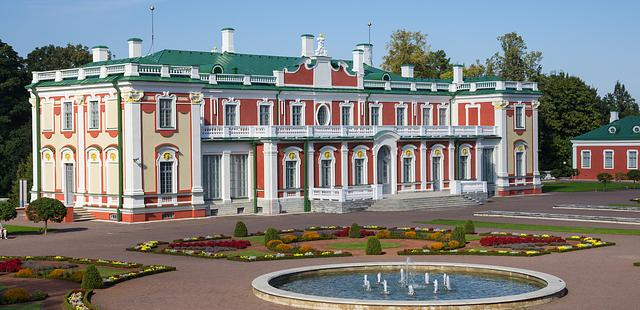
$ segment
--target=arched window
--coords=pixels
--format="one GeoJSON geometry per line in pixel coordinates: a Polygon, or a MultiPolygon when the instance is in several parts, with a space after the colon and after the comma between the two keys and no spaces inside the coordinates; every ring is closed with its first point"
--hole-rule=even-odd
{"type": "Polygon", "coordinates": [[[444,146],[440,144],[435,144],[437,145],[432,146],[432,149],[430,157],[431,159],[431,166],[429,170],[430,175],[430,179],[432,183],[432,188],[435,192],[441,190],[442,182],[444,175],[443,171],[444,159],[444,146]]]}
{"type": "Polygon", "coordinates": [[[284,169],[284,189],[295,189],[300,188],[300,153],[301,149],[296,147],[292,147],[285,149],[284,153],[285,153],[283,169],[284,169]]]}
{"type": "Polygon", "coordinates": [[[330,146],[326,146],[320,149],[320,153],[318,165],[319,165],[319,186],[323,188],[333,188],[335,185],[335,160],[334,153],[336,150],[336,148],[330,146]]]}
{"type": "Polygon", "coordinates": [[[471,178],[471,173],[470,175],[471,167],[471,147],[465,144],[460,146],[459,150],[458,163],[458,178],[461,180],[467,180],[471,178]]]}
{"type": "Polygon", "coordinates": [[[42,190],[46,192],[51,192],[55,191],[55,156],[53,150],[48,148],[44,148],[41,150],[42,166],[42,178],[41,182],[42,186],[42,190]]]}
{"type": "Polygon", "coordinates": [[[118,150],[114,147],[110,147],[105,150],[104,154],[105,185],[105,189],[108,196],[108,205],[116,205],[118,198],[116,195],[118,194],[118,184],[119,180],[118,165],[118,150]]]}
{"type": "Polygon", "coordinates": [[[415,151],[416,147],[412,145],[407,145],[402,148],[402,183],[411,183],[415,182],[415,151]]]}
{"type": "Polygon", "coordinates": [[[215,66],[214,67],[212,73],[215,74],[221,74],[223,73],[223,69],[222,66],[218,65],[217,65],[215,66]]]}
{"type": "Polygon", "coordinates": [[[102,194],[102,158],[101,153],[99,149],[94,147],[90,147],[86,152],[87,156],[86,164],[87,168],[87,192],[90,194],[102,194]]]}
{"type": "Polygon", "coordinates": [[[330,121],[331,117],[329,108],[327,104],[320,104],[317,109],[316,112],[316,124],[318,125],[325,126],[330,124],[330,121]]]}
{"type": "Polygon", "coordinates": [[[514,156],[515,176],[518,177],[522,177],[526,175],[526,152],[527,146],[524,142],[520,142],[515,144],[514,156]]]}
{"type": "Polygon", "coordinates": [[[352,161],[352,165],[353,169],[352,174],[353,178],[352,182],[355,186],[364,185],[368,184],[368,161],[367,152],[368,148],[365,146],[358,146],[354,148],[352,161]]]}
{"type": "MultiPolygon", "coordinates": [[[[169,195],[177,193],[177,183],[178,173],[177,168],[178,160],[177,156],[178,150],[172,147],[165,147],[158,150],[157,155],[157,178],[158,182],[157,186],[159,195],[169,195]]],[[[163,203],[168,201],[163,199],[163,203]]]]}

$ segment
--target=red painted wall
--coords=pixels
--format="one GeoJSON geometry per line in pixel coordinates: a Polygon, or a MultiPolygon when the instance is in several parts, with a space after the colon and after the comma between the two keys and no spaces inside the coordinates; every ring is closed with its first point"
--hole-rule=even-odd
{"type": "Polygon", "coordinates": [[[308,85],[313,85],[314,83],[313,73],[313,69],[307,69],[305,64],[301,64],[298,70],[294,72],[290,73],[284,72],[284,80],[285,84],[308,85]]]}
{"type": "Polygon", "coordinates": [[[335,86],[340,86],[357,87],[357,77],[348,75],[343,67],[342,66],[336,71],[332,70],[332,85],[335,86]]]}
{"type": "Polygon", "coordinates": [[[577,146],[576,159],[577,168],[579,172],[578,176],[574,177],[575,179],[590,180],[596,180],[599,173],[610,173],[612,176],[619,172],[626,173],[631,169],[627,169],[627,150],[635,150],[640,152],[640,145],[636,146],[577,146]],[[614,165],[613,169],[604,169],[604,157],[603,150],[614,150],[614,165]],[[583,150],[591,150],[591,168],[581,168],[582,154],[583,150]]]}

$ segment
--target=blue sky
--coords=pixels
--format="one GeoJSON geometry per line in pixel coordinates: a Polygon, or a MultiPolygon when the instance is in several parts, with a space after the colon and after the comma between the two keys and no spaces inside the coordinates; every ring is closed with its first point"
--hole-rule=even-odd
{"type": "Polygon", "coordinates": [[[255,1],[87,0],[83,1],[61,0],[28,0],[20,1],[0,0],[0,39],[10,44],[23,56],[36,47],[47,44],[81,43],[90,47],[99,44],[108,45],[118,58],[127,56],[126,39],[130,37],[144,38],[144,52],[149,47],[150,31],[149,4],[156,4],[156,42],[153,50],[168,48],[175,49],[210,50],[213,46],[220,47],[220,28],[233,26],[236,30],[235,46],[237,52],[285,55],[298,55],[300,47],[299,35],[303,33],[325,34],[327,49],[331,57],[349,59],[356,43],[367,41],[367,23],[372,20],[372,42],[374,46],[374,64],[380,64],[390,34],[396,29],[418,30],[427,34],[432,49],[444,49],[455,63],[471,63],[478,59],[483,61],[499,49],[496,37],[507,32],[516,31],[524,37],[530,49],[543,51],[543,68],[545,72],[562,71],[579,76],[603,94],[612,90],[616,80],[622,81],[634,96],[640,100],[640,84],[636,76],[640,69],[640,41],[638,35],[640,27],[636,18],[640,8],[639,2],[610,0],[606,1],[462,1],[331,1],[255,1]]]}

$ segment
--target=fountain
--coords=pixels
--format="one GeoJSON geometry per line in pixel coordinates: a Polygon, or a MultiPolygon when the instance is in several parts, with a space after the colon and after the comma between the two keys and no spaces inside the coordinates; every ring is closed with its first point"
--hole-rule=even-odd
{"type": "Polygon", "coordinates": [[[273,302],[290,306],[317,309],[355,308],[360,309],[405,308],[448,308],[459,306],[474,308],[492,307],[499,308],[523,308],[542,304],[563,296],[566,290],[564,281],[551,275],[533,271],[506,267],[471,264],[414,262],[408,260],[400,263],[357,263],[302,267],[269,273],[256,278],[253,282],[254,293],[260,298],[273,302]],[[376,275],[378,285],[372,288],[368,275],[376,275]],[[415,280],[418,274],[424,274],[424,284],[415,280]],[[455,289],[452,289],[451,276],[456,279],[455,289]],[[374,294],[369,293],[375,288],[380,293],[374,294]]]}

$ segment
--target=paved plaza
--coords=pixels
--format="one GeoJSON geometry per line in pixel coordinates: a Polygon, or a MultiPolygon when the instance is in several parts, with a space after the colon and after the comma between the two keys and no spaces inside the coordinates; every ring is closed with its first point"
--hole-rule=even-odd
{"type": "MultiPolygon", "coordinates": [[[[398,261],[397,256],[368,256],[277,261],[248,263],[124,251],[127,247],[149,240],[171,240],[183,237],[221,233],[231,235],[236,221],[243,220],[251,232],[263,230],[268,227],[297,228],[318,225],[374,224],[388,226],[416,226],[415,221],[438,219],[470,219],[481,221],[574,226],[640,229],[639,225],[515,218],[473,217],[473,213],[485,211],[507,211],[640,218],[640,213],[601,210],[552,208],[557,204],[580,204],[603,205],[615,203],[629,203],[629,199],[636,197],[640,191],[630,190],[604,193],[557,193],[526,197],[498,198],[481,206],[406,212],[364,212],[348,214],[297,214],[277,216],[239,216],[131,224],[118,224],[102,222],[86,222],[50,225],[61,230],[45,237],[40,235],[22,235],[0,243],[0,255],[60,255],[81,257],[115,259],[148,264],[163,264],[177,267],[177,271],[154,275],[125,282],[108,289],[98,291],[92,301],[101,309],[285,309],[287,308],[263,301],[253,296],[250,283],[256,276],[276,270],[301,266],[362,261],[398,261]]],[[[640,267],[634,267],[633,262],[640,261],[640,237],[620,235],[593,235],[618,244],[615,246],[534,257],[457,256],[413,256],[414,261],[438,261],[489,264],[529,269],[552,274],[565,280],[569,291],[567,296],[538,308],[543,309],[634,309],[640,302],[637,285],[640,281],[640,267]]],[[[11,224],[32,225],[19,218],[11,224]]],[[[476,228],[479,233],[497,229],[476,228]]],[[[566,237],[572,233],[552,233],[566,237]]]]}

